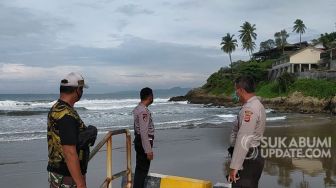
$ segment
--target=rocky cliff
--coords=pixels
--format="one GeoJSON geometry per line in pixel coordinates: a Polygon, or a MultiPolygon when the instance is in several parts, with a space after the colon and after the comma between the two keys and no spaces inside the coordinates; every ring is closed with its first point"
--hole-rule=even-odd
{"type": "MultiPolygon", "coordinates": [[[[336,114],[336,94],[333,98],[325,99],[319,99],[314,97],[306,96],[299,92],[295,92],[290,95],[286,97],[266,98],[261,98],[262,102],[266,108],[271,108],[277,111],[282,112],[289,112],[312,113],[327,113],[336,114]]],[[[218,106],[232,107],[238,105],[231,102],[231,98],[227,96],[218,96],[209,94],[201,88],[197,88],[190,91],[184,96],[172,97],[169,101],[188,101],[194,104],[204,104],[218,106]]]]}

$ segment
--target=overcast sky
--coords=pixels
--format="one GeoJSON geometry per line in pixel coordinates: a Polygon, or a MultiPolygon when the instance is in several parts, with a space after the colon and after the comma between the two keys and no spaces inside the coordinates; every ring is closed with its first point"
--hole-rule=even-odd
{"type": "MultiPolygon", "coordinates": [[[[238,31],[243,22],[247,21],[256,25],[258,37],[256,44],[273,37],[274,33],[285,28],[290,34],[289,42],[298,42],[298,35],[292,33],[293,22],[298,18],[303,20],[308,29],[303,36],[303,40],[310,40],[317,37],[322,33],[335,31],[336,13],[336,0],[330,0],[224,0],[115,0],[0,0],[0,93],[57,93],[60,79],[72,70],[82,73],[90,87],[87,92],[94,93],[100,93],[127,90],[136,90],[145,86],[156,88],[168,88],[176,86],[187,87],[196,87],[202,85],[210,74],[229,64],[229,57],[221,51],[219,45],[222,36],[229,32],[238,36],[238,31]]],[[[233,53],[233,60],[247,59],[247,52],[240,50],[240,43],[239,49],[233,53]]]]}

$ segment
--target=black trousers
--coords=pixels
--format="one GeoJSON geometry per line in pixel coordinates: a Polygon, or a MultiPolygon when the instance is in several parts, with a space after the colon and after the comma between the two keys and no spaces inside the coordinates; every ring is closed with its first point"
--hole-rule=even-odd
{"type": "MultiPolygon", "coordinates": [[[[133,184],[133,188],[144,188],[145,180],[148,174],[150,166],[150,163],[151,161],[147,159],[147,156],[142,146],[141,138],[140,136],[136,136],[134,140],[134,145],[136,153],[136,166],[135,171],[133,184]]],[[[151,145],[153,148],[153,143],[151,140],[151,145]]]]}
{"type": "Polygon", "coordinates": [[[254,159],[250,159],[246,160],[245,158],[243,165],[243,170],[239,170],[238,172],[240,177],[240,179],[236,181],[236,183],[233,182],[232,184],[232,188],[258,188],[258,183],[261,176],[263,170],[264,164],[265,159],[260,156],[260,154],[254,159]]]}

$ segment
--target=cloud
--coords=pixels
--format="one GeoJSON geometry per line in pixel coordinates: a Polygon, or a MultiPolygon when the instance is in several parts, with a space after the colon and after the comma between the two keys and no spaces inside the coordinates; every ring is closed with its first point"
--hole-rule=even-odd
{"type": "Polygon", "coordinates": [[[46,80],[50,81],[53,80],[58,77],[64,76],[65,73],[74,71],[77,72],[83,71],[80,67],[76,66],[63,66],[45,67],[33,66],[29,66],[22,64],[18,64],[0,63],[0,80],[7,81],[22,81],[29,80],[27,81],[36,80],[42,80],[46,81],[46,80]]]}
{"type": "MultiPolygon", "coordinates": [[[[106,48],[95,48],[91,47],[70,46],[62,49],[54,49],[49,51],[15,54],[15,63],[20,64],[39,66],[68,65],[70,64],[75,65],[122,65],[130,68],[135,67],[155,68],[155,70],[162,69],[168,70],[185,69],[196,71],[202,70],[207,73],[228,64],[227,60],[223,60],[223,54],[219,48],[199,47],[201,46],[185,45],[159,42],[151,40],[147,40],[128,36],[125,38],[123,43],[116,47],[106,48]]],[[[2,54],[4,62],[13,62],[14,60],[12,55],[2,54]]]]}
{"type": "Polygon", "coordinates": [[[65,75],[71,72],[78,72],[82,74],[90,87],[88,91],[89,93],[102,92],[110,92],[120,90],[130,90],[136,88],[140,88],[145,86],[149,86],[155,88],[169,88],[175,86],[197,86],[203,83],[207,76],[208,75],[200,74],[185,70],[173,71],[175,72],[160,70],[156,71],[155,74],[149,73],[147,69],[137,68],[131,70],[127,67],[106,65],[108,66],[58,66],[48,67],[28,66],[21,64],[0,64],[0,83],[3,87],[0,88],[0,93],[8,93],[12,92],[17,93],[27,92],[33,93],[37,91],[40,93],[58,93],[59,82],[65,75]]]}
{"type": "Polygon", "coordinates": [[[149,15],[154,13],[154,11],[145,9],[142,9],[139,5],[131,4],[127,4],[129,5],[125,5],[120,7],[116,9],[116,12],[119,12],[124,14],[128,16],[133,16],[141,14],[145,14],[149,15]]]}
{"type": "MultiPolygon", "coordinates": [[[[0,92],[13,91],[57,91],[58,81],[62,75],[72,70],[82,71],[93,84],[92,91],[119,90],[146,85],[152,85],[158,87],[183,86],[192,87],[201,85],[211,73],[229,64],[228,56],[221,51],[219,43],[224,35],[229,32],[237,37],[239,28],[245,20],[256,24],[258,37],[256,44],[273,37],[275,32],[285,29],[290,32],[294,21],[298,18],[302,19],[308,28],[302,39],[308,41],[322,33],[334,31],[336,1],[332,0],[313,1],[315,0],[279,1],[260,0],[224,1],[182,0],[158,1],[151,1],[145,0],[140,3],[136,1],[104,0],[75,0],[71,1],[65,0],[52,1],[48,0],[36,0],[24,1],[15,0],[0,2],[0,81],[1,87],[0,92]],[[37,81],[41,85],[35,87],[37,81]]],[[[233,60],[247,59],[248,55],[239,45],[238,49],[232,54],[233,60]]],[[[294,33],[290,33],[289,42],[297,42],[299,36],[294,33]]]]}
{"type": "Polygon", "coordinates": [[[17,64],[16,57],[22,55],[29,55],[35,53],[46,52],[51,49],[56,48],[60,45],[57,41],[57,30],[64,30],[72,26],[71,24],[65,21],[56,18],[50,17],[45,17],[31,13],[32,12],[27,10],[29,9],[6,6],[0,3],[0,42],[0,56],[2,57],[2,61],[11,61],[17,64]]]}

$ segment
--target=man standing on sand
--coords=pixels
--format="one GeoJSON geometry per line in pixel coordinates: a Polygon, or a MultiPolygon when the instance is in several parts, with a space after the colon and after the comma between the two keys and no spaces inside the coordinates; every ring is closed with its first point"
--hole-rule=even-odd
{"type": "Polygon", "coordinates": [[[60,82],[60,98],[52,107],[48,115],[48,130],[47,134],[48,146],[48,158],[49,156],[47,171],[48,169],[48,180],[50,184],[50,188],[68,188],[73,187],[82,188],[86,188],[85,173],[86,175],[88,160],[89,146],[81,146],[79,140],[79,135],[85,131],[86,127],[74,108],[74,104],[80,100],[83,93],[83,88],[87,88],[83,78],[79,73],[70,73],[60,82]]]}
{"type": "Polygon", "coordinates": [[[232,188],[258,188],[258,183],[262,173],[264,164],[264,160],[261,156],[260,143],[262,137],[265,129],[266,115],[264,107],[254,93],[255,91],[255,84],[252,77],[246,76],[241,76],[235,80],[235,92],[239,99],[243,104],[233,128],[230,141],[231,141],[231,150],[230,148],[232,158],[230,166],[230,172],[228,176],[228,181],[232,183],[232,188]]]}
{"type": "Polygon", "coordinates": [[[136,153],[136,165],[133,186],[133,188],[143,188],[145,183],[145,179],[149,171],[150,165],[151,160],[153,160],[153,151],[152,151],[154,136],[154,126],[151,114],[147,107],[153,103],[153,93],[152,89],[148,88],[143,88],[140,92],[141,101],[138,105],[133,111],[134,121],[134,135],[135,133],[134,145],[136,153]]]}

